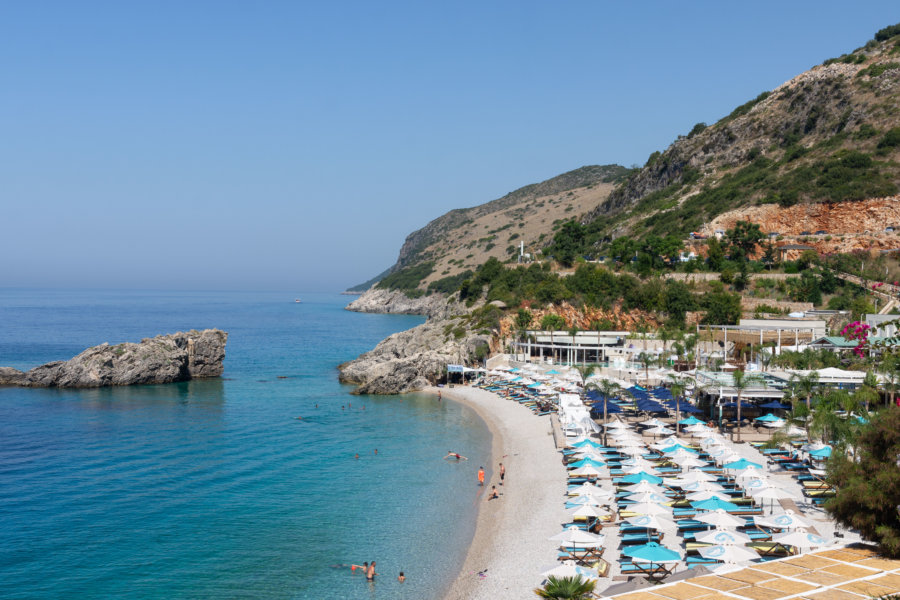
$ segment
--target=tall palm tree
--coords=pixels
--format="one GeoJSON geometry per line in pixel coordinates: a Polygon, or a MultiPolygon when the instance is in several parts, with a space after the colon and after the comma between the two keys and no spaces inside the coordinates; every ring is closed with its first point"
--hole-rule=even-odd
{"type": "Polygon", "coordinates": [[[581,398],[584,402],[586,389],[587,380],[596,370],[597,365],[593,364],[577,365],[573,365],[573,366],[580,378],[581,386],[581,398]]]}
{"type": "Polygon", "coordinates": [[[608,402],[610,398],[619,394],[621,390],[621,385],[606,379],[601,379],[599,384],[588,384],[588,389],[594,389],[600,392],[603,397],[603,413],[604,431],[603,438],[604,446],[607,445],[607,429],[605,426],[608,421],[608,402]]]}
{"type": "Polygon", "coordinates": [[[880,400],[880,395],[877,389],[878,383],[874,372],[870,370],[867,373],[861,386],[853,393],[853,398],[868,411],[871,404],[875,404],[880,400]]]}
{"type": "Polygon", "coordinates": [[[554,600],[585,600],[591,597],[596,584],[596,580],[585,580],[580,575],[560,577],[556,577],[551,575],[543,588],[535,588],[534,593],[539,597],[554,600]]]}
{"type": "MultiPolygon", "coordinates": [[[[736,410],[737,430],[737,442],[741,442],[741,406],[742,396],[745,390],[758,383],[764,383],[763,379],[756,375],[747,375],[743,370],[737,370],[732,373],[733,382],[732,386],[737,393],[737,406],[736,410]]],[[[734,432],[732,432],[732,441],[734,441],[734,432]]]]}
{"type": "Polygon", "coordinates": [[[646,352],[641,352],[638,356],[638,361],[643,363],[645,371],[645,385],[649,385],[649,365],[656,361],[653,355],[646,352]]]}
{"type": "Polygon", "coordinates": [[[895,356],[888,354],[884,358],[881,364],[881,370],[883,378],[883,387],[889,394],[890,405],[895,407],[895,395],[900,387],[900,373],[897,369],[897,359],[895,356]]]}
{"type": "Polygon", "coordinates": [[[683,400],[683,395],[688,383],[683,379],[675,375],[671,374],[668,377],[670,384],[670,389],[675,400],[676,406],[676,417],[675,424],[676,436],[679,432],[679,423],[681,419],[680,405],[683,400]]]}
{"type": "Polygon", "coordinates": [[[799,396],[805,398],[807,410],[811,412],[812,408],[811,403],[811,399],[817,392],[819,388],[819,379],[818,372],[814,371],[810,371],[805,375],[793,374],[789,381],[789,386],[795,387],[799,396]]]}

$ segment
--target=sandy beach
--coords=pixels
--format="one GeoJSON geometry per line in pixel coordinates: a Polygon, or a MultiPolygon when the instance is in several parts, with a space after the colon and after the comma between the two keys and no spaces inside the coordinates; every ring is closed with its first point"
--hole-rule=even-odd
{"type": "MultiPolygon", "coordinates": [[[[555,565],[557,544],[547,539],[560,532],[560,525],[565,522],[564,497],[566,486],[566,472],[553,442],[549,416],[539,417],[523,406],[482,389],[458,386],[453,388],[441,388],[443,397],[463,403],[477,411],[492,431],[492,464],[485,467],[490,479],[486,481],[486,491],[480,498],[476,531],[461,571],[446,595],[447,600],[468,600],[529,597],[542,581],[541,570],[555,565]],[[487,501],[487,491],[496,484],[502,495],[498,500],[487,501]],[[505,485],[500,486],[498,465],[501,461],[507,468],[505,485]]],[[[437,393],[438,388],[429,388],[428,392],[437,393]]]]}

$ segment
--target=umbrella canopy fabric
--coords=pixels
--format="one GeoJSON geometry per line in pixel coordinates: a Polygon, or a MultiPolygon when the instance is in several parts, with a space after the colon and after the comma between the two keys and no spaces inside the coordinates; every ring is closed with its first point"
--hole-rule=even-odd
{"type": "Polygon", "coordinates": [[[664,426],[665,423],[656,418],[652,418],[642,422],[639,424],[649,427],[653,427],[664,426]]]}
{"type": "Polygon", "coordinates": [[[574,442],[569,446],[579,448],[589,447],[600,448],[604,447],[600,443],[590,439],[586,438],[582,438],[581,440],[574,442]]]}
{"type": "Polygon", "coordinates": [[[707,466],[709,463],[706,461],[697,458],[693,456],[688,456],[683,458],[676,458],[674,459],[677,464],[683,468],[700,467],[707,466]]]}
{"type": "Polygon", "coordinates": [[[746,492],[752,495],[753,491],[765,488],[770,486],[770,484],[766,479],[758,478],[752,479],[746,479],[741,481],[740,485],[746,492]]]}
{"type": "Polygon", "coordinates": [[[599,579],[600,575],[596,570],[585,567],[569,564],[561,564],[556,566],[547,568],[540,573],[545,578],[552,576],[556,578],[580,576],[584,579],[591,580],[599,579]]]}
{"type": "Polygon", "coordinates": [[[784,420],[770,413],[769,413],[761,417],[757,417],[754,421],[767,422],[780,422],[784,420]]]}
{"type": "Polygon", "coordinates": [[[705,543],[709,543],[717,545],[728,544],[744,544],[750,542],[751,538],[745,533],[734,531],[728,531],[721,529],[717,529],[711,531],[699,532],[695,535],[695,539],[699,542],[705,543]]]}
{"type": "Polygon", "coordinates": [[[699,419],[693,416],[691,416],[678,422],[681,425],[690,425],[701,424],[704,422],[699,419]]]}
{"type": "Polygon", "coordinates": [[[657,426],[646,430],[645,429],[645,433],[655,435],[653,436],[660,435],[671,435],[675,431],[665,426],[657,426]]]}
{"type": "Polygon", "coordinates": [[[641,481],[640,483],[633,485],[627,487],[627,491],[632,494],[635,494],[647,492],[652,493],[661,494],[665,491],[659,486],[646,481],[641,481]]]}
{"type": "Polygon", "coordinates": [[[754,560],[759,558],[759,554],[755,551],[743,546],[733,545],[717,545],[715,546],[702,547],[697,550],[703,558],[718,560],[727,563],[737,563],[754,560]]]}
{"type": "Polygon", "coordinates": [[[576,495],[582,495],[591,494],[600,497],[607,495],[611,496],[614,495],[612,491],[596,485],[589,482],[585,482],[573,490],[576,495]]]}
{"type": "Polygon", "coordinates": [[[701,522],[716,526],[717,528],[734,527],[744,526],[746,523],[745,519],[728,513],[721,509],[708,512],[697,514],[694,519],[701,522]]]}
{"type": "Polygon", "coordinates": [[[576,462],[570,463],[567,468],[579,468],[587,466],[591,466],[599,468],[605,466],[605,463],[593,457],[588,456],[576,462]]]}
{"type": "Polygon", "coordinates": [[[583,530],[576,526],[570,526],[559,534],[547,538],[552,541],[558,541],[566,544],[587,545],[598,545],[602,544],[604,537],[583,530]]]}
{"type": "Polygon", "coordinates": [[[735,480],[738,481],[760,479],[766,478],[766,473],[764,470],[756,468],[751,466],[744,469],[739,472],[735,475],[735,480]]]}
{"type": "Polygon", "coordinates": [[[649,515],[645,514],[625,519],[626,522],[632,525],[649,529],[660,530],[675,527],[675,522],[660,516],[665,513],[657,514],[649,515]]]}
{"type": "Polygon", "coordinates": [[[592,494],[583,494],[568,500],[568,504],[578,506],[590,505],[595,506],[604,506],[609,499],[609,497],[605,498],[592,494]]]}
{"type": "Polygon", "coordinates": [[[826,447],[815,450],[810,450],[809,455],[818,458],[827,458],[831,456],[832,452],[832,448],[829,446],[824,446],[826,447]]]}
{"type": "Polygon", "coordinates": [[[708,500],[691,502],[691,506],[696,509],[710,511],[720,509],[727,511],[740,509],[738,505],[728,501],[724,501],[717,498],[713,498],[708,500]]]}
{"type": "Polygon", "coordinates": [[[591,466],[586,466],[569,471],[570,475],[580,476],[595,477],[602,475],[601,471],[599,471],[597,467],[591,466]]]}
{"type": "Polygon", "coordinates": [[[700,490],[689,494],[685,497],[690,501],[700,501],[712,499],[719,499],[725,501],[730,501],[730,497],[720,492],[709,490],[700,490]]]}
{"type": "Polygon", "coordinates": [[[569,514],[573,517],[588,517],[597,518],[605,516],[609,514],[609,512],[605,507],[601,507],[589,504],[585,504],[569,510],[569,514]]]}
{"type": "Polygon", "coordinates": [[[786,409],[791,407],[781,403],[777,401],[772,401],[767,403],[759,405],[759,409],[760,408],[768,410],[777,409],[786,409]]]}
{"type": "Polygon", "coordinates": [[[718,476],[704,471],[694,470],[682,475],[681,480],[687,483],[701,481],[713,482],[718,480],[718,476]]]}
{"type": "Polygon", "coordinates": [[[699,480],[686,483],[680,487],[687,492],[711,491],[720,491],[725,490],[723,486],[713,481],[699,480]]]}
{"type": "Polygon", "coordinates": [[[647,544],[630,548],[623,550],[623,555],[629,557],[635,562],[646,562],[659,564],[676,562],[680,561],[682,557],[681,553],[670,549],[653,542],[647,544]]]}
{"type": "Polygon", "coordinates": [[[785,546],[791,546],[803,549],[827,545],[829,542],[825,539],[817,535],[806,532],[796,531],[791,531],[773,536],[772,541],[785,546]]]}
{"type": "Polygon", "coordinates": [[[749,492],[752,497],[757,500],[768,499],[776,500],[787,499],[797,499],[796,496],[781,488],[777,487],[765,487],[763,488],[756,489],[749,491],[749,492]]]}
{"type": "Polygon", "coordinates": [[[797,516],[795,512],[790,510],[782,514],[768,517],[754,516],[754,522],[759,525],[783,529],[791,529],[791,530],[808,528],[812,524],[797,516]]]}
{"type": "Polygon", "coordinates": [[[671,507],[653,503],[635,503],[637,504],[628,505],[624,510],[630,511],[640,515],[652,515],[671,514],[673,509],[671,507]]]}
{"type": "Polygon", "coordinates": [[[757,463],[752,462],[744,458],[740,458],[742,459],[738,460],[724,464],[723,468],[731,470],[743,470],[751,466],[760,469],[762,468],[762,465],[757,463]]]}
{"type": "Polygon", "coordinates": [[[629,494],[625,499],[638,503],[650,502],[655,503],[664,503],[673,501],[672,499],[658,493],[648,492],[639,492],[641,493],[629,494]]]}
{"type": "Polygon", "coordinates": [[[672,454],[679,451],[697,454],[698,452],[686,446],[679,444],[674,444],[666,448],[661,449],[662,453],[667,454],[672,454]]]}
{"type": "Polygon", "coordinates": [[[647,481],[654,484],[659,484],[663,482],[662,478],[651,474],[644,471],[633,473],[623,476],[621,480],[622,483],[638,483],[642,481],[647,481]]]}

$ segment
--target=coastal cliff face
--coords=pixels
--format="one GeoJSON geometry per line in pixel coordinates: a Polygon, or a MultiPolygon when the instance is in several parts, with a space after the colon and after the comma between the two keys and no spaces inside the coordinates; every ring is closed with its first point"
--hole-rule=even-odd
{"type": "Polygon", "coordinates": [[[145,339],[138,343],[125,343],[112,346],[104,344],[87,349],[70,360],[47,363],[25,372],[7,367],[0,368],[0,385],[14,385],[28,387],[92,388],[96,387],[168,383],[221,376],[228,333],[215,329],[201,331],[193,330],[145,339]]]}
{"type": "Polygon", "coordinates": [[[449,363],[469,362],[478,352],[479,348],[491,345],[491,335],[467,333],[458,338],[448,332],[448,325],[452,327],[453,320],[434,319],[412,329],[394,334],[379,343],[376,348],[354,360],[339,366],[341,382],[358,385],[357,394],[397,394],[418,390],[432,384],[443,375],[444,368],[449,363]]]}
{"type": "Polygon", "coordinates": [[[449,300],[445,294],[436,293],[412,299],[400,290],[381,289],[372,287],[347,306],[346,310],[365,313],[422,315],[431,318],[442,318],[465,313],[465,308],[460,306],[453,299],[449,300]]]}

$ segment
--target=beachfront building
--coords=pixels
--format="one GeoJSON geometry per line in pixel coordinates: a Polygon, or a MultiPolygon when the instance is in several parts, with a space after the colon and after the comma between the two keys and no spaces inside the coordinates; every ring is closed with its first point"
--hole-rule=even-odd
{"type": "Polygon", "coordinates": [[[523,362],[550,362],[556,364],[599,363],[608,363],[611,355],[619,356],[617,349],[623,348],[629,331],[579,331],[577,332],[530,330],[525,333],[525,341],[518,341],[513,344],[516,353],[523,362]]]}
{"type": "Polygon", "coordinates": [[[783,348],[797,349],[827,335],[827,322],[820,319],[794,318],[784,318],[782,319],[741,319],[738,325],[705,325],[697,327],[697,334],[701,340],[716,342],[722,349],[722,354],[726,362],[733,356],[738,357],[741,348],[767,344],[772,346],[776,355],[781,353],[783,348]]]}

